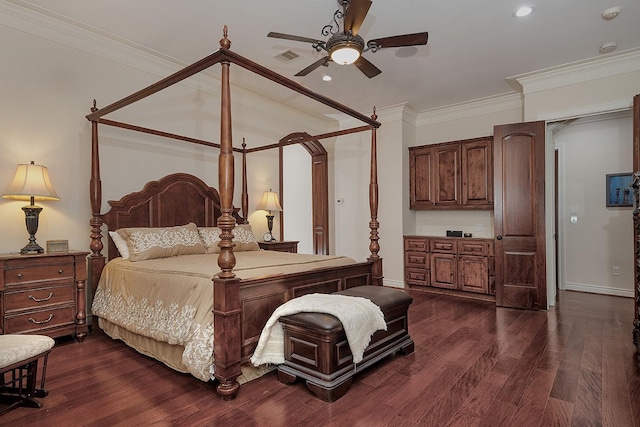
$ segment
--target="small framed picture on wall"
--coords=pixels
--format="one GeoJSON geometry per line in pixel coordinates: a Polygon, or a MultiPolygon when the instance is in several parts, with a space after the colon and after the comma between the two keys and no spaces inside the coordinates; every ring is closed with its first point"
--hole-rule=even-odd
{"type": "Polygon", "coordinates": [[[632,173],[621,173],[617,174],[606,174],[606,207],[633,207],[632,187],[630,187],[632,183],[632,173]]]}

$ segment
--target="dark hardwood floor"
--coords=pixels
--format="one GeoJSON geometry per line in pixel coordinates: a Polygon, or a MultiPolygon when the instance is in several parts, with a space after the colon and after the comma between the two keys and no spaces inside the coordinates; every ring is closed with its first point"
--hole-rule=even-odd
{"type": "Polygon", "coordinates": [[[416,344],[416,352],[408,356],[395,356],[358,375],[346,396],[332,404],[316,399],[303,384],[285,385],[279,383],[274,372],[241,387],[237,400],[226,402],[219,399],[212,385],[173,371],[100,333],[92,333],[83,343],[59,342],[50,354],[47,382],[50,395],[43,399],[43,409],[19,408],[0,417],[0,425],[77,426],[197,425],[244,426],[548,426],[640,426],[640,375],[632,342],[633,301],[629,299],[561,291],[558,308],[543,312],[497,309],[490,303],[411,291],[415,301],[410,310],[410,332],[416,344]]]}

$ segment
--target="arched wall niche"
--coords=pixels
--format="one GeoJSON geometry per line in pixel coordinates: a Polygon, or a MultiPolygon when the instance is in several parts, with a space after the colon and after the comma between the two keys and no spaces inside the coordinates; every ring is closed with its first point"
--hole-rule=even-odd
{"type": "MultiPolygon", "coordinates": [[[[301,140],[300,145],[305,148],[311,158],[311,176],[313,247],[314,253],[324,255],[329,254],[329,229],[328,180],[328,153],[318,139],[310,139],[311,135],[305,132],[296,132],[283,137],[279,142],[279,193],[283,203],[286,197],[283,193],[283,150],[285,146],[290,145],[297,140],[301,140]]],[[[284,230],[284,213],[280,217],[280,230],[284,230]]]]}

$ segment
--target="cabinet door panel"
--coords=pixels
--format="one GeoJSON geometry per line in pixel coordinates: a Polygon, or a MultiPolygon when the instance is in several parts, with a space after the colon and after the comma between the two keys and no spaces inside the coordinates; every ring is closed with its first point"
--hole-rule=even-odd
{"type": "Polygon", "coordinates": [[[456,256],[449,254],[438,254],[431,254],[431,286],[435,287],[451,289],[456,289],[456,256]]]}
{"type": "Polygon", "coordinates": [[[432,171],[432,151],[430,147],[421,147],[409,150],[410,158],[410,208],[413,209],[427,208],[433,206],[432,171]]]}
{"type": "Polygon", "coordinates": [[[444,146],[439,146],[434,148],[434,191],[435,189],[434,200],[435,204],[441,206],[454,206],[460,204],[460,172],[461,168],[460,163],[460,144],[448,144],[444,146]]]}
{"type": "Polygon", "coordinates": [[[487,294],[488,292],[488,262],[486,257],[464,256],[460,256],[458,262],[458,275],[459,289],[465,291],[487,294]]]}
{"type": "Polygon", "coordinates": [[[470,142],[466,142],[461,145],[462,167],[462,204],[469,206],[475,205],[480,206],[493,205],[492,147],[492,140],[488,138],[470,142]]]}

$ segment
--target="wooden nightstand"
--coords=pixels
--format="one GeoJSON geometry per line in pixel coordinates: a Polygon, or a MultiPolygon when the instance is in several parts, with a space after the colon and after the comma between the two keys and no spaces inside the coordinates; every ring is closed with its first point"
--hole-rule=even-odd
{"type": "Polygon", "coordinates": [[[270,242],[258,242],[261,249],[267,250],[284,252],[297,253],[297,246],[300,241],[274,241],[270,242]]]}
{"type": "Polygon", "coordinates": [[[19,333],[47,335],[53,337],[72,335],[80,342],[84,339],[89,328],[86,322],[86,260],[87,252],[70,251],[63,253],[49,253],[33,255],[5,254],[0,256],[0,265],[2,272],[0,279],[0,334],[12,334],[19,333]]]}

